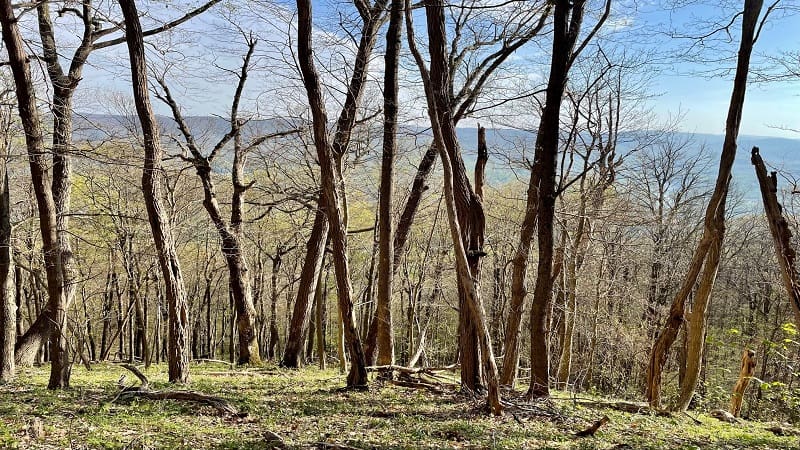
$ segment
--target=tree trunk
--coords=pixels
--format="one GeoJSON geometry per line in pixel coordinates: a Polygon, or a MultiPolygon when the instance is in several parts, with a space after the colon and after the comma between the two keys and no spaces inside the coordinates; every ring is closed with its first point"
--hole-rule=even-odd
{"type": "Polygon", "coordinates": [[[743,352],[739,377],[734,387],[732,394],[729,412],[735,417],[739,417],[741,410],[744,394],[750,382],[753,377],[756,365],[755,352],[749,349],[745,349],[743,352]]]}
{"type": "MultiPolygon", "coordinates": [[[[349,146],[352,132],[356,122],[356,116],[366,84],[370,59],[382,21],[382,17],[388,0],[376,0],[376,4],[368,10],[361,30],[361,34],[344,103],[336,123],[333,141],[329,142],[326,136],[326,143],[330,149],[332,159],[341,161],[349,146]]],[[[313,231],[308,243],[308,251],[301,276],[297,300],[293,312],[286,349],[282,363],[285,367],[298,367],[302,351],[302,346],[307,330],[310,311],[316,285],[317,271],[311,271],[312,267],[320,267],[322,255],[312,248],[326,243],[331,226],[328,222],[333,219],[325,214],[337,206],[330,203],[337,199],[332,198],[327,199],[324,187],[318,201],[318,210],[313,229],[322,229],[326,231],[317,233],[313,231]]],[[[337,180],[334,186],[341,187],[342,180],[337,180]]],[[[315,146],[319,149],[320,142],[315,142],[315,146]]],[[[308,87],[308,81],[304,80],[308,87]]],[[[322,95],[318,91],[316,95],[322,95]]]]}
{"type": "MultiPolygon", "coordinates": [[[[36,97],[28,61],[13,8],[8,0],[1,0],[0,5],[0,22],[2,26],[2,33],[15,83],[19,113],[26,136],[26,145],[36,201],[38,209],[48,287],[48,301],[45,309],[48,320],[36,321],[25,335],[40,337],[46,335],[48,330],[54,356],[48,387],[52,389],[65,388],[69,386],[70,366],[64,334],[66,323],[66,298],[62,257],[59,245],[57,210],[51,187],[51,179],[46,158],[40,117],[36,105],[36,97]]],[[[31,339],[22,346],[22,337],[15,350],[15,360],[20,361],[31,361],[41,346],[41,339],[31,339]]]]}
{"type": "Polygon", "coordinates": [[[144,139],[145,157],[142,179],[142,184],[148,216],[161,268],[169,311],[169,338],[168,347],[169,381],[176,383],[188,383],[188,311],[187,298],[170,225],[162,201],[162,180],[163,174],[161,164],[163,156],[155,115],[150,105],[142,30],[134,0],[119,0],[125,21],[127,41],[130,59],[134,97],[144,139]]]}
{"type": "Polygon", "coordinates": [[[676,409],[683,410],[687,408],[695,389],[700,369],[699,361],[702,354],[706,319],[705,315],[717,270],[725,229],[724,218],[726,201],[737,147],[736,140],[738,136],[746,90],[750,59],[754,42],[754,38],[763,0],[745,0],[742,24],[742,32],[733,89],[728,112],[725,136],[715,188],[705,213],[703,235],[695,251],[685,279],[673,301],[667,320],[650,354],[646,383],[646,398],[652,407],[661,407],[661,375],[670,350],[684,321],[685,304],[703,268],[703,273],[694,302],[695,306],[692,311],[691,326],[688,330],[689,351],[687,355],[687,372],[680,389],[681,393],[676,409]]]}
{"type": "Polygon", "coordinates": [[[270,332],[268,352],[268,356],[270,359],[274,358],[276,349],[279,341],[279,334],[277,324],[277,306],[279,294],[277,288],[277,278],[282,262],[281,248],[276,250],[276,255],[272,260],[271,287],[270,321],[270,332]]]}
{"type": "Polygon", "coordinates": [[[11,243],[12,231],[10,217],[10,200],[8,174],[7,168],[8,156],[5,151],[0,156],[0,385],[13,379],[15,375],[14,349],[17,335],[17,306],[14,295],[13,264],[13,249],[11,243]]]}
{"type": "MultiPolygon", "coordinates": [[[[504,347],[506,351],[503,362],[502,385],[514,385],[519,358],[519,333],[521,318],[527,294],[526,282],[528,261],[534,235],[538,226],[539,258],[534,296],[530,314],[532,379],[528,394],[532,397],[548,396],[549,353],[546,341],[548,330],[546,318],[551,300],[552,282],[551,274],[553,251],[552,221],[554,213],[556,160],[559,144],[560,109],[567,78],[582,21],[585,1],[581,0],[571,3],[563,0],[555,1],[553,25],[554,29],[553,49],[545,102],[537,134],[534,157],[534,164],[528,186],[525,213],[520,232],[520,238],[512,263],[512,293],[504,347]],[[549,223],[541,223],[542,218],[549,223]]],[[[597,24],[597,28],[605,20],[606,14],[597,24]]]]}
{"type": "Polygon", "coordinates": [[[403,0],[392,0],[389,25],[386,38],[384,93],[384,120],[383,145],[380,186],[378,282],[376,315],[377,323],[377,364],[382,365],[393,365],[395,360],[392,318],[392,289],[393,269],[392,209],[394,174],[394,162],[397,144],[398,80],[399,56],[401,45],[401,31],[403,0]]]}
{"type": "Polygon", "coordinates": [[[547,317],[551,301],[553,281],[552,275],[553,259],[553,227],[556,193],[556,163],[559,146],[560,107],[575,47],[581,26],[585,1],[577,1],[572,4],[566,0],[556,0],[553,23],[554,28],[553,49],[545,105],[538,130],[534,165],[528,190],[529,196],[514,268],[512,284],[512,309],[524,302],[524,275],[533,227],[538,224],[539,261],[530,315],[531,353],[531,383],[526,395],[530,398],[549,396],[549,351],[547,343],[548,326],[547,317]],[[520,299],[513,297],[521,293],[523,297],[520,299]]]}
{"type": "Polygon", "coordinates": [[[787,222],[782,213],[782,207],[777,199],[777,177],[774,171],[771,177],[767,175],[766,167],[759,153],[758,147],[752,149],[751,161],[754,166],[759,184],[766,215],[773,241],[777,259],[781,271],[783,284],[789,296],[794,313],[796,323],[800,328],[800,276],[795,266],[796,252],[792,245],[792,235],[787,222]]]}
{"type": "MultiPolygon", "coordinates": [[[[328,120],[318,74],[314,63],[312,51],[312,20],[310,0],[298,0],[298,59],[313,118],[314,140],[321,172],[322,195],[325,199],[326,214],[330,227],[330,238],[333,249],[332,257],[335,269],[340,312],[346,344],[351,360],[350,370],[347,377],[347,387],[361,387],[367,385],[367,376],[365,358],[359,335],[356,328],[353,307],[347,247],[347,237],[346,222],[340,201],[342,197],[339,187],[342,179],[338,179],[334,153],[330,143],[327,130],[328,120]]],[[[375,17],[366,18],[362,41],[372,41],[367,47],[373,48],[375,39],[375,32],[380,21],[377,17],[383,8],[376,8],[375,17]]]]}
{"type": "MultiPolygon", "coordinates": [[[[485,229],[485,220],[483,207],[480,197],[474,192],[469,180],[461,153],[451,112],[450,84],[448,60],[446,52],[446,35],[443,3],[435,1],[425,2],[428,32],[431,43],[429,47],[431,65],[430,69],[431,93],[435,107],[433,111],[438,117],[442,141],[445,147],[438,151],[447,151],[453,173],[453,189],[462,239],[469,265],[468,269],[475,284],[480,282],[480,259],[484,256],[483,245],[485,229]]],[[[467,287],[462,284],[463,280],[458,277],[459,303],[459,350],[461,366],[461,383],[463,388],[472,391],[482,390],[485,374],[481,373],[481,359],[478,330],[470,311],[467,287]]]]}
{"type": "MultiPolygon", "coordinates": [[[[471,190],[468,179],[456,183],[455,179],[466,177],[452,118],[449,111],[450,105],[445,87],[449,85],[446,61],[437,58],[444,55],[446,35],[444,15],[444,3],[439,0],[426,0],[425,4],[428,29],[431,70],[426,69],[424,60],[417,49],[413,34],[413,27],[410,9],[410,1],[406,1],[406,22],[409,44],[423,79],[429,115],[434,136],[434,144],[439,151],[444,173],[444,197],[448,214],[451,236],[454,247],[458,280],[465,302],[465,308],[470,316],[470,321],[477,335],[477,350],[480,354],[487,385],[487,405],[494,415],[502,414],[497,373],[492,346],[477,284],[477,278],[471,268],[482,254],[482,242],[483,216],[479,198],[471,190]],[[468,197],[470,201],[477,202],[478,209],[464,211],[472,214],[468,223],[478,226],[481,230],[468,230],[466,235],[482,239],[470,241],[469,249],[465,244],[457,208],[457,197],[468,197]],[[450,161],[454,159],[459,168],[455,171],[450,161]]],[[[463,363],[462,359],[462,386],[464,381],[463,363]]]]}
{"type": "Polygon", "coordinates": [[[306,254],[302,268],[296,300],[291,318],[289,332],[287,338],[286,346],[281,363],[282,367],[299,368],[303,363],[303,346],[307,333],[311,309],[313,305],[313,301],[321,274],[325,250],[329,229],[329,223],[325,216],[323,198],[320,198],[311,233],[306,246],[306,254]]]}
{"type": "MultiPolygon", "coordinates": [[[[325,370],[327,365],[326,356],[326,347],[325,343],[326,329],[325,320],[327,313],[327,286],[316,290],[315,300],[316,318],[316,328],[317,354],[319,367],[321,370],[325,370]]],[[[323,271],[321,271],[317,282],[320,287],[323,283],[323,271]]]]}

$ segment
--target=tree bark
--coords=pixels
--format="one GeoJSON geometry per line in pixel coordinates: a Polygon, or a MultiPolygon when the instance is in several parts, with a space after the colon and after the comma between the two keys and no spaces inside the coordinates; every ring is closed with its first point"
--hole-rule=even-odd
{"type": "Polygon", "coordinates": [[[244,122],[239,116],[239,103],[244,89],[256,43],[255,39],[249,39],[248,49],[239,72],[229,119],[230,129],[216,144],[207,156],[202,154],[198,145],[166,83],[162,78],[158,80],[164,92],[162,98],[170,108],[191,154],[189,159],[202,183],[204,195],[203,204],[219,235],[222,253],[228,269],[229,286],[236,312],[236,328],[238,339],[238,364],[259,364],[261,360],[255,324],[256,313],[254,304],[250,271],[241,241],[241,227],[243,219],[243,207],[245,194],[253,185],[244,183],[245,159],[248,151],[267,139],[270,135],[263,136],[253,139],[247,146],[242,143],[241,133],[244,122]],[[222,148],[233,140],[233,157],[231,175],[232,190],[230,220],[225,220],[218,200],[212,170],[212,162],[222,148]]]}
{"type": "MultiPolygon", "coordinates": [[[[455,178],[466,176],[458,144],[455,139],[455,128],[449,109],[450,105],[447,93],[443,88],[449,85],[448,79],[449,73],[445,61],[437,60],[438,56],[444,55],[445,38],[444,3],[440,0],[425,0],[431,63],[431,68],[429,72],[421,55],[417,49],[413,34],[413,27],[410,8],[410,0],[405,2],[407,28],[409,45],[421,74],[425,90],[429,116],[434,136],[434,144],[439,151],[444,173],[444,195],[455,254],[457,275],[464,299],[464,307],[469,315],[472,325],[476,331],[477,351],[481,356],[482,368],[485,374],[487,386],[487,405],[494,416],[502,414],[497,373],[492,346],[478,288],[476,274],[471,269],[471,261],[468,255],[475,259],[480,257],[482,242],[470,241],[475,247],[467,248],[459,218],[457,197],[465,197],[472,194],[468,200],[477,201],[479,210],[468,211],[474,215],[470,224],[476,223],[482,227],[482,223],[474,221],[483,218],[479,199],[472,192],[467,179],[466,184],[458,184],[462,189],[457,193],[455,178]],[[454,170],[451,162],[454,156],[460,170],[454,170]]],[[[462,386],[464,382],[464,373],[462,368],[462,386]]]]}
{"type": "MultiPolygon", "coordinates": [[[[347,379],[347,387],[364,387],[367,383],[365,357],[358,332],[355,324],[347,247],[347,233],[344,214],[340,200],[342,196],[339,187],[341,180],[337,176],[335,154],[330,142],[327,130],[328,121],[318,73],[314,63],[312,49],[312,17],[310,0],[298,0],[298,59],[313,119],[313,135],[321,172],[322,195],[325,199],[326,216],[330,226],[330,238],[333,249],[332,255],[336,278],[340,312],[347,349],[350,355],[351,363],[347,379]]],[[[362,40],[372,41],[368,48],[374,47],[375,35],[384,3],[375,7],[372,16],[364,17],[365,23],[364,29],[373,33],[362,34],[362,40]]]]}
{"type": "MultiPolygon", "coordinates": [[[[47,278],[48,300],[45,310],[48,317],[55,326],[50,327],[47,322],[42,322],[39,327],[32,326],[28,333],[43,335],[47,334],[42,328],[50,331],[49,336],[54,357],[48,387],[54,389],[69,387],[70,366],[64,334],[66,323],[66,298],[62,257],[59,247],[57,210],[51,187],[51,176],[44,146],[43,133],[40,116],[36,104],[36,97],[28,59],[11,3],[7,0],[1,0],[0,5],[0,24],[2,24],[2,33],[15,83],[19,114],[25,131],[27,152],[38,210],[47,278]]],[[[15,359],[28,361],[32,360],[41,346],[41,342],[30,342],[23,346],[17,345],[15,359]]]]}
{"type": "Polygon", "coordinates": [[[277,324],[277,306],[279,294],[277,287],[277,279],[282,263],[282,249],[278,248],[276,251],[276,256],[272,260],[272,268],[270,280],[271,286],[270,320],[270,327],[268,351],[268,356],[270,359],[274,358],[279,339],[279,334],[277,324]]]}
{"type": "Polygon", "coordinates": [[[749,349],[745,349],[742,354],[741,367],[738,379],[733,389],[729,411],[734,417],[739,417],[741,410],[744,394],[750,382],[753,377],[756,365],[755,352],[749,349]]]}
{"type": "Polygon", "coordinates": [[[392,0],[389,24],[386,36],[385,72],[384,85],[384,124],[379,206],[379,247],[376,318],[377,322],[377,364],[382,365],[393,365],[395,360],[392,318],[392,300],[393,258],[394,254],[392,234],[393,229],[392,210],[394,175],[394,163],[397,145],[397,121],[399,84],[398,79],[399,57],[401,46],[401,32],[403,0],[392,0]]]}
{"type": "Polygon", "coordinates": [[[7,165],[8,161],[7,148],[5,145],[4,154],[0,155],[0,384],[11,381],[15,375],[14,349],[17,335],[17,304],[15,300],[14,287],[13,249],[11,243],[12,231],[10,217],[10,197],[7,165]]]}
{"type": "Polygon", "coordinates": [[[745,0],[742,18],[742,32],[732,93],[726,123],[726,131],[715,188],[705,213],[703,235],[695,251],[685,279],[673,301],[667,320],[651,351],[646,378],[646,398],[652,407],[661,407],[661,375],[670,350],[684,321],[686,302],[693,289],[702,270],[702,274],[695,298],[687,336],[688,347],[686,375],[681,383],[679,398],[675,410],[684,410],[688,407],[698,380],[706,322],[706,310],[716,276],[725,229],[724,217],[726,201],[737,147],[736,140],[738,136],[746,90],[750,58],[754,43],[754,39],[763,0],[745,0]]]}
{"type": "Polygon", "coordinates": [[[553,261],[553,225],[556,195],[556,163],[559,145],[560,108],[568,74],[582,22],[585,1],[570,2],[566,0],[556,0],[553,23],[554,28],[553,49],[544,109],[538,130],[533,171],[531,175],[528,191],[529,196],[519,244],[512,273],[512,282],[512,311],[524,303],[524,279],[530,242],[533,227],[538,224],[539,261],[530,315],[531,339],[531,383],[526,395],[530,398],[549,396],[549,349],[547,343],[548,326],[547,317],[551,301],[553,281],[552,273],[553,261]],[[513,296],[523,295],[521,299],[513,296]]]}
{"type": "Polygon", "coordinates": [[[796,257],[796,252],[792,245],[792,235],[787,222],[782,213],[782,208],[777,198],[777,177],[774,171],[771,177],[767,175],[766,167],[759,153],[759,148],[753,147],[751,157],[751,161],[755,168],[764,206],[765,212],[773,240],[776,255],[782,276],[782,280],[789,296],[797,325],[800,327],[800,276],[795,265],[796,257]]]}
{"type": "Polygon", "coordinates": [[[306,337],[313,301],[321,274],[326,244],[328,238],[329,224],[325,216],[323,199],[321,195],[311,233],[306,245],[306,254],[301,273],[296,300],[291,318],[289,332],[287,338],[286,346],[281,363],[282,367],[299,368],[303,363],[303,346],[306,337]]]}
{"type": "MultiPolygon", "coordinates": [[[[356,4],[364,21],[346,96],[337,121],[333,139],[330,143],[331,157],[336,161],[341,161],[349,146],[359,107],[366,83],[370,59],[382,21],[387,0],[377,0],[373,6],[369,7],[360,0],[356,0],[356,4]]],[[[316,285],[317,272],[310,269],[321,267],[322,253],[312,249],[326,246],[331,218],[325,214],[333,206],[328,203],[334,199],[326,199],[325,189],[321,189],[313,230],[307,245],[307,252],[300,280],[300,287],[294,308],[282,364],[286,367],[298,367],[302,356],[303,344],[307,331],[312,304],[316,285]]],[[[337,180],[336,187],[342,187],[343,180],[337,180]]]]}
{"type": "Polygon", "coordinates": [[[152,109],[149,97],[143,37],[136,6],[134,0],[118,0],[124,16],[131,69],[134,99],[144,138],[145,155],[142,179],[142,185],[148,217],[158,255],[165,288],[169,312],[169,339],[168,346],[169,382],[186,383],[189,377],[188,362],[188,305],[181,270],[169,221],[162,203],[162,184],[163,170],[161,164],[163,156],[157,125],[157,121],[152,109]]]}

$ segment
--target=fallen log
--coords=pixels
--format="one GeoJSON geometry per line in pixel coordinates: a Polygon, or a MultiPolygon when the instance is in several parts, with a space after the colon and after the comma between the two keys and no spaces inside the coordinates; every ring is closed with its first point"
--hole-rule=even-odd
{"type": "Polygon", "coordinates": [[[140,386],[124,386],[124,374],[120,379],[118,383],[121,390],[112,401],[112,403],[118,400],[127,400],[135,398],[143,398],[149,400],[167,400],[186,401],[208,406],[213,408],[222,415],[238,417],[245,417],[247,413],[240,413],[236,407],[227,401],[219,397],[208,395],[200,392],[184,390],[171,390],[155,391],[150,389],[149,381],[145,375],[137,368],[130,364],[119,365],[132,373],[140,380],[140,386]]]}
{"type": "Polygon", "coordinates": [[[425,389],[436,394],[443,394],[445,391],[438,386],[434,384],[422,382],[402,380],[387,380],[392,384],[403,387],[422,389],[425,389]]]}

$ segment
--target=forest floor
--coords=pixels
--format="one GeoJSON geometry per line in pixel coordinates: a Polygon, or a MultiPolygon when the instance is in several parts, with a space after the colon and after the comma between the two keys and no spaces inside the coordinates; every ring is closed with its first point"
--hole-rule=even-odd
{"type": "MultiPolygon", "coordinates": [[[[487,416],[481,402],[453,392],[436,393],[373,381],[368,392],[341,392],[345,379],[335,370],[322,371],[314,368],[292,371],[271,367],[230,369],[226,364],[206,363],[191,365],[191,389],[224,398],[237,407],[244,417],[222,417],[211,407],[178,401],[120,400],[118,381],[124,373],[126,386],[139,383],[125,368],[111,364],[94,365],[90,371],[76,365],[72,373],[72,389],[60,392],[46,390],[48,367],[21,369],[16,383],[0,387],[0,448],[63,449],[125,448],[130,449],[272,449],[270,432],[280,437],[288,448],[460,448],[601,449],[711,448],[722,449],[751,448],[800,448],[800,437],[777,436],[764,429],[771,424],[747,421],[732,425],[704,415],[661,417],[646,413],[624,413],[601,406],[584,405],[563,393],[548,401],[524,405],[497,418],[487,416]],[[611,420],[592,437],[578,437],[574,435],[605,415],[611,420]]],[[[146,371],[152,390],[173,389],[166,382],[166,366],[155,366],[146,371]]]]}

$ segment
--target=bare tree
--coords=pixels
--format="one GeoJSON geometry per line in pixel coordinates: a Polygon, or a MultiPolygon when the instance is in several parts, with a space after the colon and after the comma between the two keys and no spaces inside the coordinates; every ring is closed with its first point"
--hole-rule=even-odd
{"type": "MultiPolygon", "coordinates": [[[[387,0],[377,0],[371,5],[361,0],[356,0],[355,4],[362,21],[361,33],[342,108],[338,117],[332,140],[328,139],[336,172],[337,187],[342,193],[342,199],[346,201],[341,174],[343,162],[349,147],[358,112],[365,88],[370,58],[378,36],[378,31],[384,20],[387,0]]],[[[332,206],[325,203],[329,199],[323,187],[318,199],[316,214],[306,249],[306,255],[301,274],[296,302],[294,306],[286,347],[281,364],[287,367],[299,368],[315,292],[324,254],[324,250],[331,231],[331,218],[326,216],[326,212],[332,206]]],[[[309,87],[306,71],[315,67],[302,67],[313,62],[298,60],[307,92],[314,91],[314,96],[322,97],[321,86],[309,87]]],[[[320,143],[314,133],[315,145],[319,151],[320,143]]],[[[342,219],[346,219],[347,208],[344,206],[342,219]]],[[[342,224],[346,229],[347,221],[343,220],[342,224]]],[[[314,123],[319,118],[313,117],[314,123]]]]}
{"type": "Polygon", "coordinates": [[[125,19],[126,39],[130,58],[133,93],[143,135],[145,153],[142,180],[142,189],[144,194],[148,217],[164,281],[169,313],[169,339],[168,346],[169,382],[185,383],[189,380],[188,361],[189,330],[187,297],[170,223],[163,204],[162,160],[164,155],[160,140],[156,117],[153,111],[149,98],[146,61],[142,28],[134,0],[118,0],[125,19]]]}
{"type": "Polygon", "coordinates": [[[0,106],[0,274],[0,383],[8,382],[15,377],[15,368],[14,349],[17,333],[17,304],[15,296],[12,237],[11,208],[8,168],[9,158],[12,142],[12,126],[14,122],[12,112],[11,99],[7,98],[11,90],[4,91],[3,101],[6,105],[0,106]]]}
{"type": "Polygon", "coordinates": [[[771,234],[773,239],[776,255],[782,276],[782,280],[790,299],[796,322],[800,327],[800,280],[795,263],[796,259],[796,252],[792,244],[792,235],[787,222],[783,215],[783,209],[777,199],[777,172],[772,172],[771,177],[767,175],[766,165],[760,155],[758,147],[753,147],[751,154],[751,161],[754,165],[771,234]]]}
{"type": "Polygon", "coordinates": [[[221,249],[227,265],[229,276],[229,285],[236,311],[236,325],[238,333],[239,364],[258,364],[261,359],[256,332],[255,315],[250,272],[241,241],[244,202],[246,194],[256,182],[244,183],[245,165],[248,153],[269,139],[293,133],[295,131],[281,132],[262,135],[243,142],[243,127],[248,123],[248,119],[240,118],[240,104],[257,41],[251,36],[247,37],[247,50],[240,70],[236,75],[238,80],[232,101],[229,120],[230,128],[215,144],[207,156],[202,154],[200,146],[183,115],[164,78],[157,79],[164,94],[159,96],[170,108],[174,119],[183,136],[186,148],[191,156],[183,158],[191,163],[202,183],[204,195],[203,205],[212,221],[220,236],[221,249]],[[225,219],[217,197],[212,168],[212,164],[220,153],[232,140],[233,144],[233,159],[231,173],[232,192],[230,201],[231,205],[230,219],[225,219]]]}
{"type": "Polygon", "coordinates": [[[646,384],[646,398],[652,407],[661,407],[661,376],[669,351],[686,319],[686,303],[697,283],[692,310],[688,318],[687,329],[687,352],[686,371],[681,383],[679,397],[675,410],[686,410],[694,394],[700,372],[707,320],[706,313],[719,266],[725,232],[725,213],[733,165],[737,148],[737,141],[745,97],[751,53],[755,42],[763,0],[745,0],[742,14],[742,29],[734,82],[726,123],[725,137],[715,187],[705,213],[703,234],[694,252],[691,263],[680,289],[673,300],[668,317],[650,353],[646,384]]]}
{"type": "MultiPolygon", "coordinates": [[[[431,66],[429,71],[415,43],[409,0],[406,3],[406,21],[409,45],[422,77],[434,139],[434,145],[439,151],[444,171],[444,195],[449,221],[450,232],[454,247],[459,293],[459,306],[469,313],[469,326],[461,319],[459,323],[461,348],[472,352],[471,358],[479,353],[487,385],[487,405],[493,414],[498,415],[502,413],[497,372],[492,345],[478,286],[479,259],[482,255],[483,234],[485,225],[481,200],[472,190],[468,180],[455,131],[455,125],[450,112],[450,98],[447,91],[449,71],[444,57],[446,38],[443,1],[438,0],[425,0],[431,66]],[[473,337],[476,341],[474,347],[466,347],[462,342],[473,337]]],[[[469,387],[464,381],[465,375],[462,367],[462,386],[469,387]]],[[[474,374],[480,373],[476,366],[474,374]]],[[[470,379],[474,384],[479,380],[470,379]]]]}
{"type": "MultiPolygon", "coordinates": [[[[312,114],[314,140],[321,173],[321,205],[325,206],[326,218],[330,225],[330,239],[333,251],[332,255],[337,285],[340,315],[343,327],[345,344],[350,355],[351,363],[347,379],[348,388],[365,386],[367,382],[366,361],[361,342],[355,323],[347,246],[347,235],[346,222],[341,202],[341,171],[336,168],[336,151],[329,138],[327,128],[328,120],[318,73],[313,59],[312,44],[312,17],[310,0],[298,0],[298,59],[312,114]]],[[[370,49],[374,44],[375,34],[382,19],[385,3],[381,0],[371,7],[362,1],[356,1],[356,6],[365,24],[363,30],[372,34],[362,34],[362,40],[371,40],[370,49]]],[[[333,145],[339,141],[334,138],[333,145]]]]}
{"type": "MultiPolygon", "coordinates": [[[[74,259],[68,231],[70,214],[72,165],[72,158],[75,151],[73,144],[73,100],[83,76],[83,71],[93,51],[116,46],[125,42],[125,37],[111,37],[116,33],[123,31],[123,23],[106,18],[91,0],[85,0],[78,8],[65,4],[57,12],[58,16],[74,15],[79,19],[80,41],[68,60],[68,68],[64,68],[62,61],[69,50],[59,47],[57,33],[50,8],[52,2],[44,1],[36,3],[38,32],[42,48],[42,57],[52,89],[51,111],[53,118],[52,145],[52,195],[55,203],[58,239],[58,250],[61,254],[64,288],[63,298],[50,298],[42,313],[18,341],[16,347],[16,359],[19,364],[29,365],[54,325],[58,324],[56,311],[68,310],[76,289],[74,259]]],[[[144,36],[155,35],[175,27],[204,12],[220,1],[211,0],[200,7],[168,23],[143,31],[144,36]]]]}
{"type": "MultiPolygon", "coordinates": [[[[16,87],[19,114],[25,133],[29,163],[39,215],[39,221],[47,278],[48,301],[45,309],[47,316],[55,325],[46,327],[51,345],[51,370],[48,388],[53,389],[69,388],[69,377],[71,366],[67,351],[65,332],[66,328],[66,296],[61,252],[59,249],[57,211],[53,193],[50,189],[51,175],[46,157],[41,119],[37,106],[37,100],[30,69],[29,58],[25,51],[17,20],[10,1],[3,0],[0,4],[0,23],[16,87]]],[[[33,349],[34,356],[38,347],[33,349]]]]}
{"type": "Polygon", "coordinates": [[[377,306],[376,305],[378,364],[389,365],[394,363],[394,347],[391,309],[393,270],[393,228],[392,209],[394,174],[394,161],[397,149],[398,81],[398,72],[401,43],[403,8],[403,0],[392,0],[389,22],[386,38],[384,93],[384,126],[379,205],[379,240],[377,306]]]}
{"type": "Polygon", "coordinates": [[[610,14],[611,0],[606,0],[604,10],[600,18],[582,43],[577,44],[582,24],[586,0],[572,2],[556,1],[553,16],[554,30],[550,71],[545,96],[545,102],[536,137],[533,167],[528,187],[524,219],[520,231],[520,239],[512,261],[512,282],[508,329],[505,337],[502,384],[513,385],[516,375],[519,357],[519,330],[523,308],[527,294],[526,279],[529,256],[534,233],[538,228],[539,257],[536,283],[530,316],[532,377],[528,395],[532,397],[549,395],[549,350],[546,342],[547,326],[546,319],[551,299],[553,255],[553,233],[552,229],[556,194],[556,162],[559,146],[559,130],[562,99],[569,71],[576,58],[602,26],[610,14]]]}

